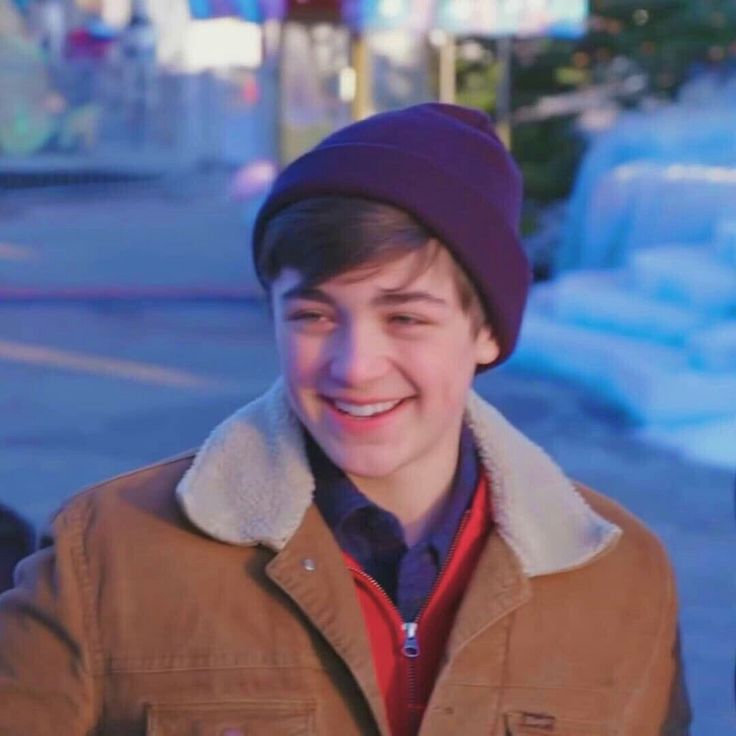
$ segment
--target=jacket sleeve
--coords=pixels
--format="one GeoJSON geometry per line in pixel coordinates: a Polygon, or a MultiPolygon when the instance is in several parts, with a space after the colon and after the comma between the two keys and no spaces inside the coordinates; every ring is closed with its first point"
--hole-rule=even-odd
{"type": "Polygon", "coordinates": [[[627,736],[689,736],[692,716],[686,687],[680,649],[678,624],[677,597],[673,570],[665,552],[661,550],[661,574],[659,582],[663,590],[659,629],[652,648],[648,666],[634,689],[626,714],[623,733],[627,736]]]}
{"type": "Polygon", "coordinates": [[[673,648],[672,656],[674,661],[674,672],[670,689],[667,712],[661,729],[660,736],[688,736],[692,718],[692,714],[685,679],[681,653],[679,631],[673,648]]]}
{"type": "Polygon", "coordinates": [[[54,522],[53,536],[48,545],[23,560],[16,569],[16,587],[0,595],[0,736],[50,736],[62,732],[71,736],[85,736],[93,731],[96,711],[95,678],[99,650],[91,602],[91,587],[82,539],[83,515],[78,507],[61,512],[54,522]]]}

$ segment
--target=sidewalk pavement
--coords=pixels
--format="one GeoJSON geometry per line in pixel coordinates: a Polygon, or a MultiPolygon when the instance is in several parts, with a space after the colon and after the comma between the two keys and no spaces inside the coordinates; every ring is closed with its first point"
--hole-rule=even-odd
{"type": "Polygon", "coordinates": [[[47,186],[57,183],[105,181],[143,180],[163,177],[175,170],[183,175],[194,166],[193,156],[185,157],[180,150],[168,151],[162,148],[142,147],[136,148],[129,146],[109,144],[99,144],[91,151],[62,153],[46,152],[15,156],[4,154],[0,157],[0,183],[10,188],[30,185],[47,186]]]}
{"type": "MultiPolygon", "coordinates": [[[[116,193],[109,187],[16,194],[0,202],[0,417],[0,502],[11,504],[38,525],[72,491],[106,477],[199,444],[216,422],[267,387],[278,371],[267,312],[260,301],[248,254],[242,211],[224,195],[226,180],[218,176],[126,186],[116,193]]],[[[561,381],[522,374],[504,367],[478,377],[477,386],[515,425],[544,447],[572,476],[618,499],[655,530],[667,546],[678,572],[687,678],[696,715],[693,736],[722,736],[736,731],[733,701],[734,653],[736,649],[736,596],[733,474],[698,465],[637,440],[627,419],[594,396],[561,381]]],[[[631,617],[647,601],[632,601],[631,617]]]]}
{"type": "Polygon", "coordinates": [[[237,206],[227,195],[227,172],[217,171],[205,176],[172,176],[143,183],[68,186],[47,190],[23,190],[0,200],[0,299],[61,298],[104,299],[109,289],[109,298],[183,298],[190,292],[195,297],[252,298],[260,293],[248,253],[245,205],[237,206]]]}

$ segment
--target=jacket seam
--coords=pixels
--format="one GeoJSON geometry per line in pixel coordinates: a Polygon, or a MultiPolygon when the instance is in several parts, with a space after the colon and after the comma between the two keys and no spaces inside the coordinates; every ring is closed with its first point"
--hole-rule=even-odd
{"type": "Polygon", "coordinates": [[[89,570],[89,562],[84,537],[86,528],[89,524],[89,509],[87,505],[77,511],[74,518],[70,519],[72,531],[72,538],[70,545],[77,570],[77,576],[83,604],[83,617],[87,630],[87,645],[93,659],[92,673],[97,675],[102,669],[102,648],[97,621],[97,617],[94,612],[93,599],[94,588],[89,570]],[[83,510],[85,518],[81,518],[83,510]]]}
{"type": "Polygon", "coordinates": [[[511,639],[511,634],[517,614],[515,610],[511,615],[507,625],[503,656],[504,660],[501,675],[501,684],[499,687],[499,697],[497,701],[497,711],[495,715],[493,727],[493,734],[499,730],[505,707],[503,700],[503,693],[507,678],[510,665],[511,639]]]}
{"type": "Polygon", "coordinates": [[[77,582],[82,610],[82,619],[85,629],[81,637],[81,646],[87,650],[89,658],[89,676],[92,693],[95,721],[102,708],[103,699],[101,675],[102,671],[102,649],[97,620],[92,603],[94,588],[89,570],[88,560],[84,538],[86,528],[89,524],[90,511],[87,504],[66,513],[60,520],[64,526],[68,526],[70,554],[77,582]]]}
{"type": "MultiPolygon", "coordinates": [[[[615,693],[630,693],[636,690],[631,688],[601,687],[597,688],[569,686],[542,685],[508,684],[498,685],[498,687],[505,690],[523,690],[572,692],[604,694],[615,693]]],[[[453,684],[473,686],[472,683],[454,683],[453,684]]]]}
{"type": "Polygon", "coordinates": [[[164,673],[221,670],[303,670],[324,673],[328,671],[322,665],[259,665],[237,664],[203,664],[199,665],[185,665],[168,667],[163,665],[148,667],[143,666],[127,668],[120,668],[110,667],[105,670],[104,675],[109,676],[141,674],[146,673],[164,673]]]}
{"type": "Polygon", "coordinates": [[[628,723],[633,708],[645,687],[646,683],[650,681],[650,674],[660,654],[660,650],[669,618],[668,613],[671,604],[674,599],[674,584],[673,577],[660,542],[657,539],[658,555],[657,579],[664,577],[666,581],[666,588],[663,592],[662,601],[660,608],[660,618],[657,633],[650,657],[635,687],[628,690],[623,690],[619,692],[628,692],[630,696],[624,710],[623,723],[628,723]]]}

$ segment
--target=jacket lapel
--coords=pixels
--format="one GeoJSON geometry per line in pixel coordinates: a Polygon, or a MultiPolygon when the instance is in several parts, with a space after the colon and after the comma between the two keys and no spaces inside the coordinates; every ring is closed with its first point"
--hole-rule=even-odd
{"type": "Polygon", "coordinates": [[[360,687],[381,734],[390,734],[383,699],[375,674],[366,627],[362,625],[363,615],[355,591],[354,581],[346,567],[336,542],[316,508],[312,506],[307,512],[303,522],[281,551],[267,564],[266,573],[295,603],[341,658],[360,687]]]}
{"type": "Polygon", "coordinates": [[[472,392],[466,407],[466,420],[474,436],[481,461],[487,472],[491,489],[493,516],[499,533],[519,559],[524,574],[531,577],[560,572],[584,565],[614,543],[620,535],[620,529],[594,512],[587,504],[572,482],[546,453],[515,428],[493,407],[472,392]]]}
{"type": "Polygon", "coordinates": [[[499,708],[501,688],[508,666],[509,638],[515,612],[531,598],[531,586],[515,554],[494,528],[479,558],[457,613],[446,645],[445,654],[422,724],[421,736],[441,736],[453,732],[490,733],[499,708]]]}
{"type": "Polygon", "coordinates": [[[447,660],[451,661],[459,651],[469,644],[487,628],[493,625],[528,601],[531,596],[530,584],[523,572],[515,555],[495,530],[490,534],[459,608],[447,646],[447,660]]]}

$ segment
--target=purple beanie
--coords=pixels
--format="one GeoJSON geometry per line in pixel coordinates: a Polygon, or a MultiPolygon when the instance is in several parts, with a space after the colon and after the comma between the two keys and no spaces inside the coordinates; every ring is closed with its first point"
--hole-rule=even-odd
{"type": "Polygon", "coordinates": [[[337,131],[282,170],[256,217],[253,233],[253,254],[256,264],[267,222],[276,212],[301,199],[324,195],[356,196],[392,204],[411,214],[447,246],[474,283],[483,302],[501,352],[493,366],[508,358],[515,346],[531,279],[530,266],[518,234],[522,194],[521,176],[509,153],[497,136],[487,115],[477,110],[442,103],[428,103],[378,114],[337,131]]]}

